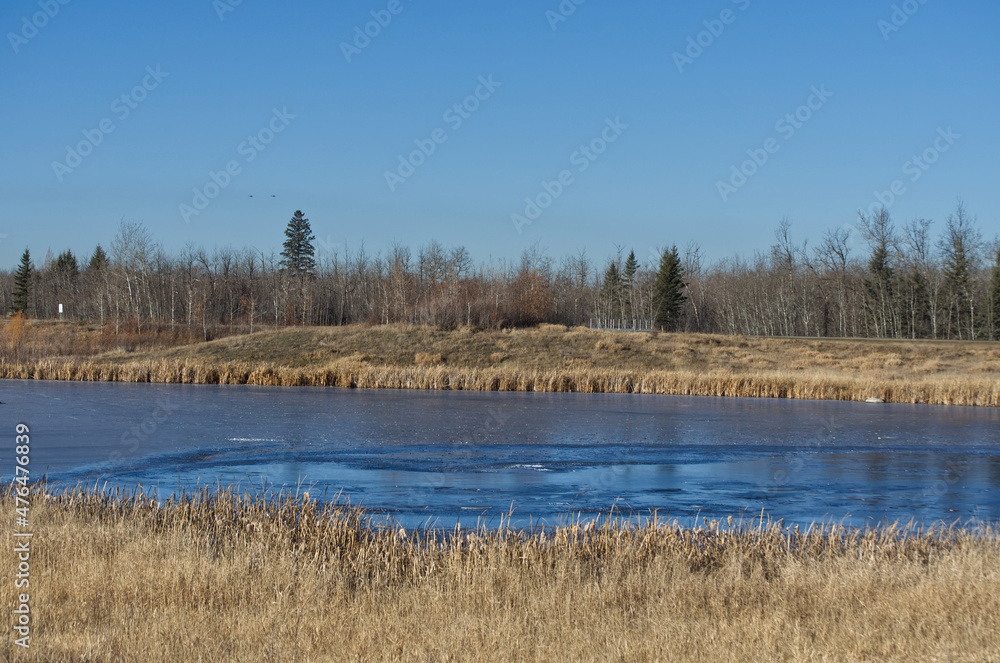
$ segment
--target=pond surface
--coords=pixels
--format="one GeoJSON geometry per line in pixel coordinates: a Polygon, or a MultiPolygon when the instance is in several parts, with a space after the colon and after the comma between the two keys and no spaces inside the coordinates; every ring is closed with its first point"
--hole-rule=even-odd
{"type": "MultiPolygon", "coordinates": [[[[849,403],[840,402],[619,395],[349,390],[314,388],[1,381],[0,412],[12,446],[15,423],[26,422],[32,430],[31,468],[35,477],[46,471],[50,482],[66,486],[98,479],[111,485],[155,487],[162,498],[182,487],[221,483],[260,488],[303,485],[315,496],[336,496],[392,516],[405,526],[497,523],[513,508],[514,525],[556,524],[580,513],[584,518],[616,508],[625,514],[646,516],[655,508],[661,516],[689,523],[697,516],[748,518],[764,513],[792,524],[834,520],[857,525],[887,521],[1000,520],[1000,409],[849,403]]],[[[14,465],[12,449],[0,473],[8,481],[14,465]]]]}

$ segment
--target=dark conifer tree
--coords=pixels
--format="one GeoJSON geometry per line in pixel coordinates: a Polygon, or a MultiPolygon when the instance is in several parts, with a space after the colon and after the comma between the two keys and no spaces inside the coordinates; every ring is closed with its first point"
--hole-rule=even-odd
{"type": "Polygon", "coordinates": [[[871,277],[864,280],[865,293],[871,320],[877,337],[886,337],[892,335],[893,307],[897,294],[895,287],[895,271],[890,262],[890,256],[887,246],[883,244],[875,247],[868,263],[868,271],[871,277]]]}
{"type": "Polygon", "coordinates": [[[67,250],[59,254],[55,262],[54,267],[57,274],[63,279],[71,281],[75,279],[79,274],[79,267],[76,259],[71,250],[67,250]]]}
{"type": "Polygon", "coordinates": [[[633,250],[631,250],[624,266],[623,273],[623,314],[625,318],[631,318],[636,315],[635,306],[635,296],[637,285],[637,275],[639,267],[638,261],[633,250]]]}
{"type": "Polygon", "coordinates": [[[281,265],[287,271],[290,276],[302,279],[314,278],[316,266],[315,257],[315,250],[312,243],[315,237],[312,233],[309,221],[301,211],[296,211],[285,231],[286,239],[283,246],[281,265]]]}
{"type": "Polygon", "coordinates": [[[88,269],[96,271],[100,271],[106,268],[108,260],[105,252],[101,246],[97,245],[89,262],[88,269]]]}
{"type": "Polygon", "coordinates": [[[31,295],[33,276],[34,270],[31,261],[29,249],[27,247],[22,255],[19,266],[14,279],[13,302],[13,312],[24,312],[28,307],[31,295]]]}
{"type": "Polygon", "coordinates": [[[611,319],[618,319],[621,315],[620,299],[622,287],[622,281],[617,261],[612,260],[605,273],[602,290],[602,298],[605,302],[605,315],[611,319]]]}
{"type": "Polygon", "coordinates": [[[929,336],[931,316],[928,281],[921,271],[914,265],[908,274],[902,281],[901,286],[905,294],[904,322],[903,335],[912,338],[924,338],[929,336]]]}
{"type": "Polygon", "coordinates": [[[683,272],[676,244],[670,250],[665,250],[662,254],[654,288],[654,309],[655,313],[654,326],[658,329],[669,331],[675,330],[683,304],[686,300],[684,293],[685,283],[683,277],[683,272]]]}
{"type": "Polygon", "coordinates": [[[967,339],[975,340],[977,317],[975,307],[973,277],[976,267],[976,254],[981,242],[981,235],[974,225],[975,221],[965,210],[964,204],[960,202],[955,214],[948,216],[945,235],[940,239],[939,245],[943,255],[943,283],[945,294],[948,299],[948,312],[950,320],[949,334],[955,333],[959,339],[967,339]]]}
{"type": "Polygon", "coordinates": [[[992,276],[990,290],[990,326],[991,340],[1000,340],[1000,246],[998,246],[994,265],[992,269],[992,276]]]}

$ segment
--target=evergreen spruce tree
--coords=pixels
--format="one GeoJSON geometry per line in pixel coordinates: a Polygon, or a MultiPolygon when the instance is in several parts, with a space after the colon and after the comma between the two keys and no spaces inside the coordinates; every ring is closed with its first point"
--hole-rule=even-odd
{"type": "Polygon", "coordinates": [[[990,326],[991,340],[1000,340],[1000,246],[998,246],[994,265],[992,271],[992,276],[990,290],[990,326]]]}
{"type": "Polygon", "coordinates": [[[90,293],[88,297],[99,313],[99,321],[102,329],[104,327],[106,310],[106,304],[110,304],[109,298],[110,290],[109,275],[107,271],[109,260],[107,255],[101,246],[97,245],[87,265],[84,277],[86,281],[86,290],[90,293]]]}
{"type": "Polygon", "coordinates": [[[893,307],[897,294],[894,287],[895,272],[890,263],[890,258],[888,247],[885,243],[879,243],[874,249],[868,264],[868,270],[871,277],[864,280],[865,292],[871,318],[877,337],[887,337],[892,335],[893,307]]]}
{"type": "Polygon", "coordinates": [[[868,274],[863,281],[864,304],[865,308],[869,335],[877,337],[892,337],[900,333],[900,293],[893,264],[898,255],[896,249],[898,240],[893,220],[887,208],[883,207],[869,214],[859,213],[859,229],[873,251],[868,262],[868,274]]]}
{"type": "Polygon", "coordinates": [[[637,284],[637,274],[639,266],[633,249],[629,255],[624,266],[623,273],[623,284],[624,288],[623,297],[623,314],[625,318],[631,318],[635,316],[635,295],[637,284]]]}
{"type": "Polygon", "coordinates": [[[904,331],[906,336],[912,338],[924,338],[929,336],[931,315],[929,293],[929,285],[927,279],[917,266],[913,266],[909,274],[903,281],[903,287],[906,291],[907,302],[904,331]]]}
{"type": "Polygon", "coordinates": [[[312,233],[308,218],[304,218],[301,211],[296,211],[285,231],[286,239],[283,245],[281,267],[290,277],[298,280],[300,299],[298,318],[303,324],[307,324],[311,318],[311,307],[307,282],[316,278],[315,272],[316,266],[314,247],[312,243],[315,237],[312,233]]]}
{"type": "Polygon", "coordinates": [[[21,257],[19,266],[14,278],[13,303],[13,312],[24,312],[28,307],[31,293],[33,273],[29,249],[27,247],[21,257]]]}
{"type": "Polygon", "coordinates": [[[962,242],[956,241],[951,252],[946,257],[944,263],[944,282],[948,293],[953,299],[953,304],[960,323],[968,316],[968,307],[966,303],[969,298],[972,287],[971,268],[971,262],[962,242]]]}
{"type": "Polygon", "coordinates": [[[974,225],[974,220],[968,215],[963,204],[959,203],[956,213],[948,217],[945,236],[940,240],[940,247],[944,256],[943,273],[943,284],[948,303],[951,326],[948,334],[955,333],[960,339],[967,338],[975,341],[976,321],[973,281],[973,273],[975,269],[975,253],[980,243],[980,236],[974,225]]]}
{"type": "Polygon", "coordinates": [[[312,233],[308,218],[304,218],[302,211],[296,211],[285,231],[286,239],[283,246],[281,265],[291,276],[303,279],[315,277],[316,262],[314,256],[316,252],[312,243],[315,237],[312,233]]]}
{"type": "Polygon", "coordinates": [[[626,261],[624,268],[624,274],[625,282],[629,284],[634,284],[638,268],[638,262],[633,249],[630,253],[626,261]]]}
{"type": "Polygon", "coordinates": [[[79,267],[76,258],[70,249],[60,253],[55,261],[54,266],[56,273],[62,278],[70,281],[75,280],[79,273],[79,267]]]}
{"type": "Polygon", "coordinates": [[[683,303],[687,300],[683,293],[685,285],[681,263],[677,247],[673,247],[663,252],[654,286],[653,300],[655,313],[654,324],[655,328],[667,331],[675,329],[683,303]]]}
{"type": "Polygon", "coordinates": [[[106,268],[108,260],[107,255],[100,245],[97,246],[89,262],[88,269],[96,271],[100,271],[106,268]]]}
{"type": "Polygon", "coordinates": [[[608,318],[613,319],[619,318],[621,313],[620,300],[620,295],[622,287],[622,282],[618,265],[613,259],[605,273],[602,290],[602,300],[606,303],[605,314],[608,318]]]}

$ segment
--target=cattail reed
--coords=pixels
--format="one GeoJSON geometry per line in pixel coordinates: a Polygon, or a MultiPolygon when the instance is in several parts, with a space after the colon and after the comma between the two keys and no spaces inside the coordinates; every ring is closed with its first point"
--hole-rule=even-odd
{"type": "Polygon", "coordinates": [[[96,360],[64,361],[49,359],[26,363],[0,362],[0,378],[16,379],[282,386],[310,386],[385,389],[615,393],[861,401],[879,397],[887,402],[987,406],[1000,406],[1000,379],[951,377],[906,379],[887,377],[787,374],[780,371],[686,370],[638,370],[606,368],[539,370],[504,363],[502,367],[473,368],[447,365],[389,366],[341,362],[321,366],[293,367],[267,362],[223,362],[192,360],[147,360],[113,363],[96,360]]]}
{"type": "Polygon", "coordinates": [[[956,343],[925,341],[815,340],[706,335],[611,332],[549,325],[531,329],[494,331],[463,329],[452,331],[401,325],[374,327],[356,325],[344,327],[299,327],[193,343],[181,335],[152,335],[131,340],[137,351],[100,351],[109,343],[108,334],[54,326],[18,357],[0,352],[0,378],[21,379],[455,390],[615,393],[847,400],[881,399],[887,402],[1000,406],[1000,343],[956,343]]]}
{"type": "MultiPolygon", "coordinates": [[[[995,660],[1000,652],[1000,532],[988,525],[924,527],[911,524],[852,530],[833,523],[791,528],[765,520],[702,521],[686,528],[653,515],[637,523],[610,516],[597,521],[578,519],[553,530],[463,527],[440,531],[406,530],[384,518],[334,500],[299,493],[218,487],[158,500],[141,491],[88,487],[53,493],[37,487],[33,499],[32,601],[39,616],[31,650],[18,653],[18,660],[166,661],[373,660],[805,660],[995,660]]],[[[0,597],[8,606],[14,603],[14,582],[0,583],[0,597]]],[[[0,498],[8,513],[14,510],[14,496],[7,485],[0,498]]]]}

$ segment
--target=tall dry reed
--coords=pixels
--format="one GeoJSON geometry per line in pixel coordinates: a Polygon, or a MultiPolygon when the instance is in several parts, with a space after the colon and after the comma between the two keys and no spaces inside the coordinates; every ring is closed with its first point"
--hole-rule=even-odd
{"type": "MultiPolygon", "coordinates": [[[[36,623],[29,652],[6,650],[7,657],[31,661],[316,661],[339,660],[547,661],[560,660],[680,661],[807,660],[997,660],[1000,650],[1000,547],[995,529],[889,527],[856,531],[828,525],[805,530],[766,523],[708,523],[690,529],[652,519],[637,527],[612,519],[543,532],[508,529],[407,532],[342,504],[318,504],[308,496],[285,495],[267,500],[230,490],[189,495],[160,504],[137,492],[77,490],[52,495],[35,492],[31,589],[36,623]]],[[[14,605],[13,582],[0,584],[0,601],[14,605]]],[[[14,503],[8,487],[0,497],[0,505],[10,513],[14,503]]]]}
{"type": "Polygon", "coordinates": [[[90,361],[63,361],[50,359],[33,362],[0,362],[0,379],[13,379],[281,386],[319,386],[348,388],[613,393],[863,401],[875,397],[887,402],[982,406],[1000,406],[1000,379],[950,376],[916,379],[760,371],[711,370],[704,372],[688,370],[638,370],[603,368],[539,370],[508,365],[474,368],[439,365],[383,366],[349,362],[330,363],[324,366],[289,367],[267,362],[234,361],[160,360],[112,362],[90,361]]]}
{"type": "MultiPolygon", "coordinates": [[[[1000,343],[749,338],[693,334],[635,334],[549,326],[532,329],[496,331],[450,330],[395,325],[376,327],[296,327],[174,347],[155,347],[129,352],[119,349],[95,355],[58,356],[61,334],[80,335],[82,347],[105,342],[103,331],[92,338],[70,326],[46,325],[43,342],[26,358],[0,358],[0,378],[225,384],[516,391],[555,391],[855,400],[878,398],[891,402],[1000,406],[1000,343]]],[[[153,334],[145,342],[152,347],[171,339],[153,334]]]]}

